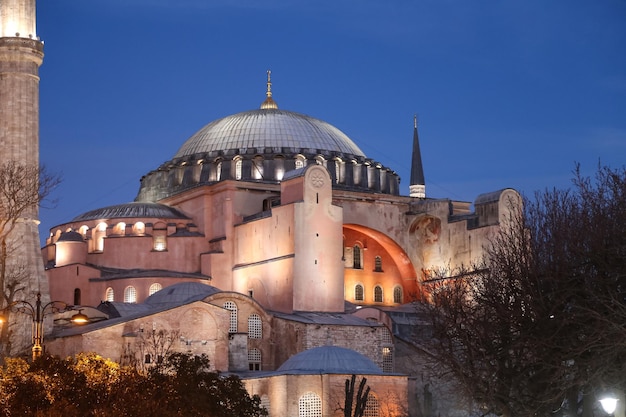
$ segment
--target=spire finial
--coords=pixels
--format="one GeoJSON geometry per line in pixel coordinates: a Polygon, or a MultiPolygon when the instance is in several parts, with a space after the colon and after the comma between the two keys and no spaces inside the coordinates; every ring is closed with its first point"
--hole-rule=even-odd
{"type": "Polygon", "coordinates": [[[271,86],[272,85],[271,80],[271,70],[267,70],[267,88],[266,95],[268,98],[272,97],[271,86]]]}
{"type": "Polygon", "coordinates": [[[272,96],[271,85],[272,85],[271,80],[271,70],[267,70],[267,84],[266,97],[265,101],[261,104],[260,108],[263,109],[278,109],[277,103],[273,100],[272,96]]]}
{"type": "Polygon", "coordinates": [[[414,114],[414,128],[417,128],[417,114],[414,114]]]}

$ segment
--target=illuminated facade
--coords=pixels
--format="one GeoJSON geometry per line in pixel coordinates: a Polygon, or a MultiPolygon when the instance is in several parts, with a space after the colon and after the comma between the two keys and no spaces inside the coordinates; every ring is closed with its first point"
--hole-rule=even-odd
{"type": "Polygon", "coordinates": [[[511,189],[478,196],[470,212],[470,203],[426,198],[416,122],[413,134],[414,143],[412,185],[415,196],[400,196],[397,173],[366,157],[353,141],[333,126],[308,116],[279,109],[271,95],[269,76],[267,97],[260,109],[231,115],[208,124],[184,143],[172,159],[143,177],[136,201],[90,211],[52,229],[43,253],[52,298],[83,306],[94,322],[88,326],[60,330],[47,348],[61,355],[93,350],[118,360],[148,364],[161,354],[149,345],[168,334],[168,349],[208,354],[216,370],[235,372],[243,377],[249,390],[260,395],[276,415],[293,414],[298,401],[314,404],[326,415],[331,399],[320,392],[341,386],[355,358],[341,351],[342,370],[300,368],[286,373],[284,363],[314,349],[341,347],[368,360],[378,371],[367,374],[379,402],[396,415],[413,408],[409,402],[422,389],[395,371],[412,372],[397,354],[398,317],[412,315],[407,303],[426,295],[427,270],[464,266],[482,255],[484,246],[509,211],[511,200],[519,201],[519,195],[511,189]]]}

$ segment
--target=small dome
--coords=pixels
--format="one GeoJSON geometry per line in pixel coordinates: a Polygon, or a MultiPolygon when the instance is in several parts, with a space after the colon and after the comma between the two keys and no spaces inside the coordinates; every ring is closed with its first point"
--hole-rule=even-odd
{"type": "Polygon", "coordinates": [[[201,129],[184,143],[173,159],[194,155],[220,151],[237,150],[253,148],[259,149],[272,148],[310,149],[331,152],[336,152],[354,156],[365,156],[360,148],[346,135],[335,127],[324,121],[305,115],[293,112],[271,108],[266,108],[235,114],[212,122],[201,129]]]}
{"type": "Polygon", "coordinates": [[[341,374],[364,374],[368,375],[377,374],[382,374],[381,370],[373,361],[361,354],[350,349],[334,346],[324,346],[307,350],[299,353],[291,357],[278,368],[277,372],[291,374],[324,374],[328,373],[341,374]]]}
{"type": "Polygon", "coordinates": [[[76,217],[71,221],[81,221],[107,219],[136,218],[190,219],[178,210],[163,204],[139,202],[128,203],[105,207],[87,212],[76,217]]]}
{"type": "Polygon", "coordinates": [[[212,294],[220,292],[220,290],[212,286],[196,282],[184,282],[169,286],[158,291],[147,298],[144,303],[153,306],[176,305],[184,304],[188,302],[200,300],[212,294]]]}

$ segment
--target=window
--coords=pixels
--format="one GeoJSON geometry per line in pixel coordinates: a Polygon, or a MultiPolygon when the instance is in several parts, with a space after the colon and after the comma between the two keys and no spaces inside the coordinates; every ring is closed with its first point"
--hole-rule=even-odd
{"type": "Polygon", "coordinates": [[[249,369],[251,371],[260,371],[261,369],[261,353],[259,349],[253,348],[248,351],[248,355],[249,369]]]}
{"type": "Polygon", "coordinates": [[[166,240],[166,236],[162,235],[157,235],[153,237],[153,250],[156,251],[165,251],[167,248],[166,240]]]}
{"type": "Polygon", "coordinates": [[[303,168],[304,166],[304,161],[303,157],[300,157],[300,156],[296,158],[295,163],[295,168],[298,169],[303,168]]]}
{"type": "Polygon", "coordinates": [[[356,269],[362,269],[362,254],[361,247],[357,245],[354,245],[353,250],[353,268],[356,269]]]}
{"type": "Polygon", "coordinates": [[[235,179],[237,180],[241,180],[242,176],[242,161],[241,159],[237,159],[235,162],[235,179]]]}
{"type": "Polygon", "coordinates": [[[392,347],[388,346],[384,346],[386,347],[382,347],[382,371],[386,373],[394,372],[393,371],[393,351],[392,347]]]}
{"type": "Polygon", "coordinates": [[[114,228],[114,229],[113,233],[117,235],[125,235],[126,225],[124,222],[119,222],[114,228]]]}
{"type": "Polygon", "coordinates": [[[137,301],[137,293],[135,287],[131,286],[127,286],[124,292],[124,302],[127,303],[136,303],[137,301]]]}
{"type": "Polygon", "coordinates": [[[149,288],[149,295],[152,295],[162,289],[162,285],[158,283],[153,283],[149,288]]]}
{"type": "Polygon", "coordinates": [[[251,339],[258,339],[262,338],[262,324],[260,316],[256,314],[251,314],[248,319],[248,337],[251,339]]]}
{"type": "Polygon", "coordinates": [[[403,301],[403,294],[402,289],[400,286],[396,286],[394,289],[393,295],[394,299],[394,303],[401,304],[403,301]]]}
{"type": "Polygon", "coordinates": [[[357,284],[355,287],[355,290],[354,297],[356,301],[364,301],[364,289],[362,285],[361,284],[357,284]]]}
{"type": "Polygon", "coordinates": [[[381,286],[377,285],[374,289],[374,301],[377,302],[383,302],[383,290],[381,286]]]}
{"type": "Polygon", "coordinates": [[[106,223],[102,223],[98,224],[94,232],[94,237],[95,245],[94,250],[97,252],[102,252],[104,249],[104,239],[106,235],[106,231],[107,227],[106,223]]]}
{"type": "Polygon", "coordinates": [[[268,414],[268,416],[271,416],[270,404],[270,400],[268,396],[264,394],[264,395],[261,396],[261,400],[260,405],[267,410],[268,414]]]}
{"type": "Polygon", "coordinates": [[[252,176],[253,179],[263,179],[263,157],[259,156],[258,156],[253,159],[252,176]]]}
{"type": "Polygon", "coordinates": [[[75,288],[74,293],[74,305],[81,305],[81,291],[79,288],[75,288]]]}
{"type": "Polygon", "coordinates": [[[137,235],[143,235],[145,232],[145,224],[142,222],[138,222],[133,225],[133,233],[137,235]]]}
{"type": "Polygon", "coordinates": [[[374,393],[370,392],[367,401],[365,409],[363,411],[363,417],[379,417],[380,408],[378,399],[374,393]]]}
{"type": "Polygon", "coordinates": [[[106,289],[105,296],[105,300],[108,302],[114,302],[114,290],[110,287],[106,289]]]}
{"type": "Polygon", "coordinates": [[[388,373],[393,372],[394,365],[394,361],[393,342],[391,333],[388,328],[384,327],[379,334],[380,339],[379,340],[381,348],[381,368],[384,372],[388,373]]]}
{"type": "Polygon", "coordinates": [[[299,417],[322,417],[322,405],[320,397],[316,394],[312,392],[308,392],[300,397],[298,407],[299,405],[299,417]]]}
{"type": "Polygon", "coordinates": [[[228,301],[224,303],[224,307],[225,309],[230,311],[230,318],[229,333],[236,333],[238,329],[237,322],[237,307],[235,303],[231,301],[228,301]]]}
{"type": "Polygon", "coordinates": [[[383,272],[382,267],[382,259],[380,256],[376,256],[375,259],[375,266],[374,271],[377,272],[383,272]]]}
{"type": "Polygon", "coordinates": [[[220,181],[221,179],[222,163],[221,161],[217,163],[216,168],[216,181],[220,181]]]}

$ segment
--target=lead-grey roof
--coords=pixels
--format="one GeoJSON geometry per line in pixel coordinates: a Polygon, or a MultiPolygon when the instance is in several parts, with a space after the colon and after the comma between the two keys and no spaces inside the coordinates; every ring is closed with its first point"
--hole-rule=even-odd
{"type": "Polygon", "coordinates": [[[267,148],[315,149],[338,152],[356,156],[365,156],[359,147],[346,135],[335,127],[321,120],[303,114],[277,109],[259,109],[236,114],[219,119],[208,124],[188,139],[176,153],[175,158],[216,151],[238,150],[252,148],[262,149],[267,148]]]}
{"type": "Polygon", "coordinates": [[[190,219],[178,210],[172,207],[161,204],[140,202],[133,202],[131,203],[121,204],[97,209],[84,213],[74,218],[72,221],[82,221],[108,219],[135,218],[184,219],[190,219]]]}
{"type": "Polygon", "coordinates": [[[307,350],[299,353],[291,357],[278,368],[277,373],[281,374],[356,374],[375,375],[382,374],[381,370],[373,361],[361,354],[350,349],[334,346],[323,346],[307,350]]]}

